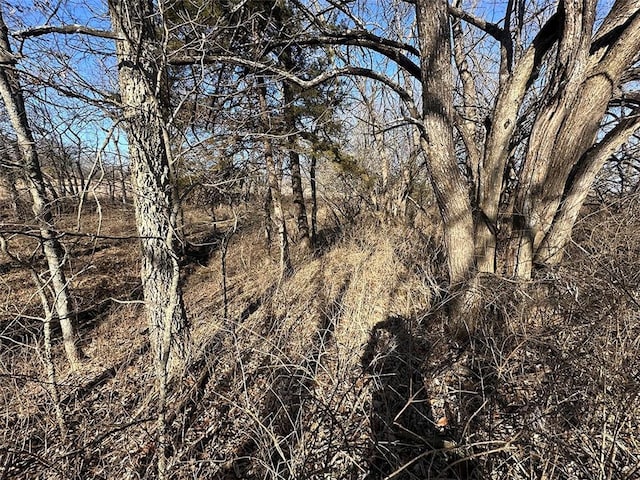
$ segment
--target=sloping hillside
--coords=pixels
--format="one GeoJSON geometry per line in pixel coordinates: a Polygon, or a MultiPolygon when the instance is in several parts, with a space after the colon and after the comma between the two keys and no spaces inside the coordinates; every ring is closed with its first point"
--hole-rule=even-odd
{"type": "MultiPolygon", "coordinates": [[[[187,214],[191,244],[185,263],[183,283],[194,345],[188,370],[172,379],[168,416],[171,425],[170,468],[175,479],[534,479],[632,479],[640,475],[640,377],[639,250],[640,206],[636,200],[588,216],[579,226],[579,240],[564,267],[524,286],[491,277],[482,282],[483,309],[471,338],[456,338],[449,333],[444,261],[437,232],[426,226],[414,229],[366,220],[325,230],[321,247],[310,257],[294,251],[295,273],[280,281],[276,252],[268,254],[260,223],[249,211],[241,213],[237,232],[209,232],[205,218],[187,214]],[[226,238],[226,301],[223,290],[221,241],[226,238]]],[[[63,438],[43,364],[41,312],[27,268],[3,256],[3,281],[1,377],[3,431],[0,438],[1,478],[154,478],[156,397],[137,277],[137,245],[130,210],[103,211],[99,238],[80,236],[69,241],[69,265],[86,358],[81,371],[68,371],[61,345],[54,345],[60,407],[67,434],[63,438]]],[[[86,231],[99,217],[88,212],[83,218],[86,231]]],[[[24,259],[33,247],[25,243],[15,246],[24,259]]]]}

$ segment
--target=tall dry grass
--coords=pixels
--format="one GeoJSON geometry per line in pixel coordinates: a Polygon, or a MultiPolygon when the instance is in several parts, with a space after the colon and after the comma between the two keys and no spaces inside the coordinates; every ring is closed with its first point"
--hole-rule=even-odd
{"type": "MultiPolygon", "coordinates": [[[[171,469],[176,479],[634,479],[640,474],[639,446],[640,343],[638,249],[638,201],[630,201],[584,218],[576,233],[576,242],[562,268],[542,273],[532,284],[520,285],[498,277],[482,281],[483,303],[474,336],[465,343],[447,336],[447,301],[445,264],[437,233],[361,219],[350,226],[333,225],[315,256],[308,257],[294,249],[295,274],[281,282],[276,252],[265,249],[261,226],[249,210],[240,212],[239,230],[230,240],[226,261],[228,302],[225,315],[219,236],[211,235],[206,219],[196,213],[187,217],[193,242],[207,245],[209,258],[192,259],[185,268],[184,289],[194,345],[189,369],[173,383],[169,417],[172,422],[171,469]]],[[[0,441],[0,467],[5,478],[152,478],[156,445],[153,432],[154,396],[142,310],[132,282],[137,272],[135,240],[103,241],[96,250],[78,242],[73,265],[91,264],[72,279],[81,305],[113,299],[82,332],[89,359],[84,373],[65,372],[57,345],[63,408],[72,432],[65,443],[56,435],[54,415],[37,360],[39,330],[1,353],[3,422],[6,426],[0,441]]],[[[105,231],[125,232],[131,223],[120,214],[104,221],[105,231]]],[[[18,293],[20,270],[11,268],[9,284],[18,293]]],[[[14,296],[4,296],[6,312],[14,296]]]]}

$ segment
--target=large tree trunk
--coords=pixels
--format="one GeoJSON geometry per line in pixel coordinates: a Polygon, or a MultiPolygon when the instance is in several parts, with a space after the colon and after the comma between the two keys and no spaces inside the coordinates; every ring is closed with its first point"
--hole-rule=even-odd
{"type": "Polygon", "coordinates": [[[114,31],[124,38],[116,43],[119,72],[119,82],[125,122],[124,127],[127,135],[136,218],[141,247],[141,277],[150,333],[150,341],[154,355],[154,366],[159,394],[158,409],[158,479],[169,477],[166,413],[167,386],[170,375],[179,374],[187,360],[190,344],[187,320],[182,297],[178,254],[176,250],[178,232],[177,219],[179,207],[166,122],[169,94],[165,59],[162,53],[162,46],[157,36],[157,13],[151,0],[110,0],[109,9],[114,31]]]}
{"type": "Polygon", "coordinates": [[[474,234],[471,204],[464,178],[457,165],[453,137],[453,82],[451,64],[451,52],[450,31],[447,10],[447,3],[443,0],[416,0],[416,7],[421,57],[424,132],[421,139],[421,144],[426,154],[430,177],[439,210],[443,221],[445,241],[447,251],[450,281],[454,285],[464,282],[474,275],[474,234]]]}
{"type": "MultiPolygon", "coordinates": [[[[477,182],[477,200],[480,213],[477,219],[476,230],[476,252],[478,267],[480,272],[494,273],[496,268],[496,256],[499,206],[503,185],[503,178],[509,157],[512,139],[516,129],[522,103],[543,57],[557,40],[560,26],[557,15],[552,15],[514,66],[510,64],[510,56],[504,51],[509,48],[503,44],[501,57],[500,78],[498,93],[492,114],[492,121],[487,134],[482,161],[479,167],[477,182]]],[[[510,42],[510,38],[504,38],[503,42],[510,42]]]]}
{"type": "Polygon", "coordinates": [[[595,14],[595,3],[577,6],[569,2],[563,3],[563,34],[558,46],[558,52],[547,95],[549,100],[537,116],[531,135],[523,173],[516,199],[514,225],[516,236],[517,257],[514,269],[516,276],[527,279],[531,276],[534,261],[544,262],[548,259],[558,258],[554,253],[563,248],[568,240],[578,212],[595,177],[595,168],[604,161],[585,154],[595,142],[597,133],[610,101],[619,84],[622,73],[637,57],[640,46],[640,16],[637,2],[619,0],[592,41],[592,31],[595,14]],[[580,159],[584,159],[585,165],[580,166],[580,159]]]}
{"type": "MultiPolygon", "coordinates": [[[[74,369],[79,366],[81,353],[76,343],[76,338],[71,319],[70,297],[67,280],[63,271],[64,255],[62,247],[59,242],[42,173],[34,139],[26,113],[24,99],[16,72],[0,64],[0,92],[10,121],[15,132],[22,162],[32,200],[32,208],[40,230],[42,245],[50,276],[50,281],[55,297],[54,305],[61,327],[65,351],[69,362],[74,369]]],[[[8,39],[8,32],[0,10],[0,50],[10,55],[11,49],[8,39]]]]}
{"type": "Polygon", "coordinates": [[[165,123],[168,95],[165,67],[158,51],[161,47],[156,37],[153,4],[144,0],[135,1],[113,0],[109,3],[114,30],[128,39],[117,42],[120,92],[124,107],[125,129],[127,133],[136,216],[142,254],[141,276],[153,347],[158,368],[169,371],[186,360],[188,345],[187,321],[182,299],[179,277],[178,257],[175,251],[177,204],[173,166],[170,162],[165,123]]]}
{"type": "Polygon", "coordinates": [[[140,236],[142,257],[141,276],[151,338],[158,368],[169,371],[183,363],[186,358],[188,347],[188,331],[179,278],[178,256],[175,250],[177,205],[173,167],[168,159],[170,146],[166,143],[165,122],[168,94],[165,67],[158,51],[161,47],[156,37],[153,4],[144,0],[135,1],[113,0],[109,4],[114,30],[128,39],[117,42],[120,92],[124,108],[125,130],[127,134],[132,183],[138,231],[140,236]]]}

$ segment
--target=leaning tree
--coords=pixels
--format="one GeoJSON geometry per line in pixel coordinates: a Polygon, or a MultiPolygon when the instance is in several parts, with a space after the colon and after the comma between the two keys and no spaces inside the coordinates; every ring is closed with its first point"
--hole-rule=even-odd
{"type": "Polygon", "coordinates": [[[62,330],[64,347],[68,360],[73,368],[79,368],[81,353],[76,343],[76,337],[72,319],[72,310],[69,286],[64,270],[65,253],[60,241],[49,197],[47,193],[37,148],[27,111],[20,77],[16,68],[18,57],[13,54],[8,31],[0,9],[0,95],[15,135],[19,154],[19,168],[28,187],[31,198],[31,205],[39,232],[39,237],[49,273],[49,282],[53,295],[53,304],[62,330]]]}

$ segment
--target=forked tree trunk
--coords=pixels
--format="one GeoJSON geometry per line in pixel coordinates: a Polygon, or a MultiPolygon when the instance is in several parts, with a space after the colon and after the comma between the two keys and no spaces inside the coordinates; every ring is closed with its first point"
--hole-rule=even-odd
{"type": "MultiPolygon", "coordinates": [[[[76,336],[72,323],[68,283],[63,270],[64,260],[64,253],[58,238],[42,173],[34,139],[26,113],[24,99],[16,72],[0,64],[0,91],[8,116],[16,135],[20,154],[32,201],[32,207],[40,232],[42,245],[50,276],[50,283],[55,296],[54,305],[61,327],[66,355],[73,369],[79,367],[81,354],[76,342],[76,336]]],[[[10,54],[11,49],[8,39],[8,32],[0,10],[0,49],[10,54]]]]}
{"type": "Polygon", "coordinates": [[[477,200],[480,213],[476,226],[476,255],[479,272],[494,273],[496,268],[498,217],[500,199],[503,187],[503,177],[511,150],[511,141],[517,129],[517,122],[522,103],[543,57],[557,40],[560,27],[557,14],[551,17],[541,29],[528,48],[513,66],[509,64],[509,55],[504,52],[506,45],[502,46],[499,89],[491,117],[492,121],[489,129],[484,147],[483,158],[478,170],[477,185],[477,200]]]}
{"type": "MultiPolygon", "coordinates": [[[[549,91],[550,99],[538,114],[531,134],[523,174],[516,199],[516,220],[515,224],[517,252],[515,275],[525,279],[531,277],[534,261],[557,261],[559,253],[566,245],[579,210],[595,177],[596,170],[604,161],[597,152],[587,153],[592,147],[602,120],[623,73],[637,58],[640,47],[640,11],[636,2],[619,0],[593,39],[592,32],[596,7],[594,1],[587,6],[565,3],[563,35],[558,45],[558,53],[549,91]]],[[[604,153],[622,140],[609,138],[602,139],[604,153]]],[[[625,126],[622,122],[618,132],[632,131],[633,123],[625,126]]]]}

